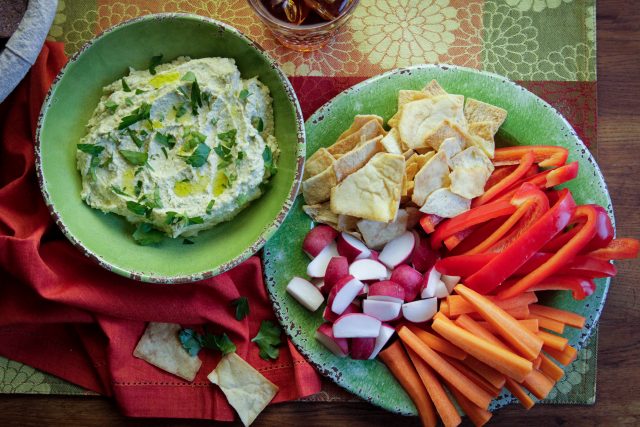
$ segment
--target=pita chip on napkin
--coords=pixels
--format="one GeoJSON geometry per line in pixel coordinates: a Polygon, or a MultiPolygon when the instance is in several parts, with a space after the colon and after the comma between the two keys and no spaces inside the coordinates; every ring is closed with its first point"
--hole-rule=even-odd
{"type": "Polygon", "coordinates": [[[219,386],[226,397],[230,405],[235,409],[244,425],[249,426],[265,408],[278,392],[278,387],[270,382],[254,368],[234,352],[228,354],[221,359],[217,366],[208,376],[209,381],[219,386]]]}
{"type": "Polygon", "coordinates": [[[184,349],[179,340],[178,334],[181,328],[178,324],[150,322],[135,349],[133,355],[163,370],[189,381],[193,381],[202,364],[201,360],[197,357],[190,356],[184,349]]]}

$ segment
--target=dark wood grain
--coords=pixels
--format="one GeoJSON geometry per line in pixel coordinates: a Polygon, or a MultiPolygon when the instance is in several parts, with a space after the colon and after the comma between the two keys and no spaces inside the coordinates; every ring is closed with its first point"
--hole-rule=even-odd
{"type": "MultiPolygon", "coordinates": [[[[613,199],[619,235],[640,238],[640,105],[640,0],[609,0],[598,2],[597,20],[598,28],[598,74],[599,118],[597,158],[605,176],[613,199]]],[[[637,260],[618,264],[619,274],[613,282],[601,321],[598,360],[597,403],[593,406],[566,406],[538,405],[528,413],[516,406],[498,410],[490,424],[495,426],[534,425],[607,426],[640,425],[640,302],[640,264],[637,260]]],[[[1,395],[0,400],[0,426],[200,426],[211,425],[211,421],[127,419],[121,416],[112,402],[104,398],[81,397],[1,395]]],[[[254,425],[300,426],[364,425],[419,426],[416,418],[398,417],[364,403],[287,403],[269,407],[254,425]]]]}

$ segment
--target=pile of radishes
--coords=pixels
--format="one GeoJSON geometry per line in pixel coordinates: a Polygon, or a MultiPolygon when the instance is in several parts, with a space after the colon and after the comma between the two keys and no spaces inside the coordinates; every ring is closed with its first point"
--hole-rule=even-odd
{"type": "Polygon", "coordinates": [[[386,244],[379,253],[370,249],[361,241],[348,233],[340,233],[326,225],[319,225],[312,229],[305,238],[302,247],[311,259],[306,269],[311,281],[298,277],[292,278],[286,289],[298,302],[311,311],[316,311],[328,297],[323,317],[326,322],[316,330],[316,338],[337,356],[344,357],[348,355],[354,359],[374,359],[395,332],[394,324],[403,321],[422,323],[431,319],[438,310],[438,299],[447,297],[460,278],[442,275],[434,267],[439,255],[431,249],[427,238],[423,237],[416,231],[407,231],[386,244]]]}

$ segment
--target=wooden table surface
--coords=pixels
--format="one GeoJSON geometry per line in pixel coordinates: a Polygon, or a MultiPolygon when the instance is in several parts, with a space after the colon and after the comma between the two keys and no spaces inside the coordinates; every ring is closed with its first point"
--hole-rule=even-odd
{"type": "MultiPolygon", "coordinates": [[[[597,3],[598,80],[598,131],[597,158],[605,176],[613,200],[619,236],[640,237],[640,102],[640,0],[604,0],[597,3]]],[[[611,426],[640,425],[640,304],[637,300],[640,286],[640,261],[618,263],[619,274],[613,281],[600,324],[598,363],[597,400],[594,406],[568,406],[542,405],[534,407],[529,413],[514,405],[496,412],[490,424],[495,426],[530,425],[611,426]]],[[[0,426],[202,426],[216,424],[209,421],[185,420],[128,419],[120,415],[111,400],[98,397],[81,397],[2,395],[0,399],[0,426]]],[[[296,426],[304,423],[306,427],[340,425],[360,426],[371,425],[419,425],[417,418],[398,417],[365,403],[286,403],[269,407],[256,421],[255,426],[296,426]]]]}

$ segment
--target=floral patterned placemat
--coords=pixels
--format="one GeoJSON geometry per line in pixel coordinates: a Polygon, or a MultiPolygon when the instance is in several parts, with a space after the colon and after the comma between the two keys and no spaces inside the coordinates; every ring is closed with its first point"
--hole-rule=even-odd
{"type": "MultiPolygon", "coordinates": [[[[448,63],[496,72],[517,81],[555,106],[571,123],[596,157],[596,73],[595,0],[361,0],[346,28],[333,42],[319,51],[301,54],[287,49],[278,44],[255,16],[245,0],[59,0],[57,14],[49,33],[49,39],[65,42],[67,55],[73,54],[86,42],[102,31],[122,21],[150,13],[173,12],[195,13],[227,22],[242,31],[272,54],[291,78],[306,116],[344,89],[371,76],[394,68],[423,63],[448,63]]],[[[560,404],[594,404],[596,394],[597,336],[597,331],[545,402],[560,404]]],[[[17,362],[0,357],[0,393],[63,394],[74,395],[93,394],[81,388],[17,362]]],[[[326,381],[322,392],[304,400],[317,401],[355,400],[354,396],[326,381]]]]}

